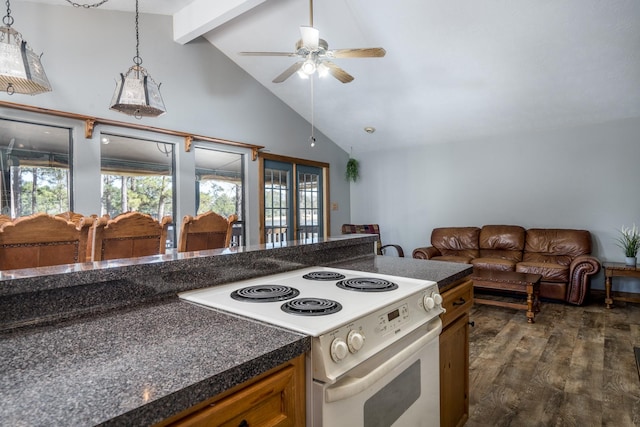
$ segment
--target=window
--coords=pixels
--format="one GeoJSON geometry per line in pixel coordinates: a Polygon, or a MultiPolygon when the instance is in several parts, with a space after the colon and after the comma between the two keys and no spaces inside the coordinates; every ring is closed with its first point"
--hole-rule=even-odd
{"type": "Polygon", "coordinates": [[[196,179],[196,214],[212,211],[226,217],[234,214],[238,215],[238,220],[234,225],[231,246],[244,246],[244,183],[243,154],[221,151],[201,146],[195,146],[196,179]]]}
{"type": "Polygon", "coordinates": [[[69,162],[71,142],[71,130],[66,128],[4,119],[0,119],[0,213],[13,217],[25,216],[40,212],[55,214],[71,210],[71,174],[69,162]]]}
{"type": "MultiPolygon", "coordinates": [[[[165,216],[175,218],[174,203],[174,145],[168,143],[113,135],[103,134],[101,138],[101,174],[102,178],[101,193],[101,214],[109,214],[112,218],[123,212],[134,211],[145,213],[159,220],[165,216]]],[[[174,247],[175,234],[171,226],[166,247],[174,247]]]]}
{"type": "Polygon", "coordinates": [[[291,211],[293,204],[291,186],[291,178],[293,167],[291,164],[269,160],[265,160],[264,165],[264,233],[263,235],[264,243],[271,244],[276,244],[289,240],[293,240],[293,232],[291,219],[293,215],[291,211]]]}
{"type": "Polygon", "coordinates": [[[263,155],[264,159],[262,164],[263,193],[261,197],[261,225],[263,232],[261,238],[263,243],[275,246],[290,240],[298,240],[315,241],[319,238],[323,237],[326,224],[325,202],[326,196],[323,183],[328,169],[328,165],[314,162],[275,156],[263,155]]]}
{"type": "Polygon", "coordinates": [[[302,165],[297,166],[298,214],[297,220],[298,228],[298,239],[303,240],[316,240],[323,235],[322,218],[323,193],[322,182],[322,171],[320,168],[302,165]]]}

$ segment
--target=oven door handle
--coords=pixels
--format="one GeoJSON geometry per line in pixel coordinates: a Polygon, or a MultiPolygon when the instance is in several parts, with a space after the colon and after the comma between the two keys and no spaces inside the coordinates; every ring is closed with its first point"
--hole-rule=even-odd
{"type": "Polygon", "coordinates": [[[438,317],[438,321],[430,323],[428,331],[365,375],[357,377],[347,375],[325,390],[325,401],[328,403],[350,398],[362,392],[378,381],[404,361],[434,339],[438,339],[442,328],[442,324],[438,317]]]}

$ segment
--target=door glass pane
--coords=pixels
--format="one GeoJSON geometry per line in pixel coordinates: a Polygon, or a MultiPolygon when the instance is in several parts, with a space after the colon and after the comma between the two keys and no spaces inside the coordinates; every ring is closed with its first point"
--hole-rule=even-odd
{"type": "Polygon", "coordinates": [[[291,165],[283,163],[270,161],[265,161],[264,178],[264,193],[265,205],[264,209],[265,235],[265,244],[277,245],[292,239],[291,220],[290,206],[292,205],[291,200],[290,178],[292,169],[291,165]]]}
{"type": "MultiPolygon", "coordinates": [[[[173,144],[113,135],[103,135],[101,144],[102,206],[102,215],[107,214],[114,217],[124,212],[135,211],[148,214],[159,220],[165,216],[175,217],[174,208],[173,185],[174,155],[173,144]]],[[[169,227],[167,247],[174,247],[175,235],[173,225],[169,227]]]]}
{"type": "Polygon", "coordinates": [[[0,119],[0,213],[14,218],[41,212],[55,214],[71,210],[70,192],[71,184],[71,174],[69,161],[71,142],[71,130],[67,128],[36,124],[4,119],[0,119]]]}
{"type": "Polygon", "coordinates": [[[244,179],[243,166],[243,155],[239,154],[215,150],[204,147],[195,147],[196,175],[196,213],[200,214],[210,211],[220,214],[226,218],[233,214],[238,215],[238,220],[234,225],[231,246],[244,246],[244,208],[243,183],[244,179]]]}
{"type": "Polygon", "coordinates": [[[317,241],[318,237],[323,235],[322,230],[322,204],[321,169],[307,166],[298,166],[297,171],[298,213],[298,229],[297,238],[300,240],[306,240],[317,241]]]}

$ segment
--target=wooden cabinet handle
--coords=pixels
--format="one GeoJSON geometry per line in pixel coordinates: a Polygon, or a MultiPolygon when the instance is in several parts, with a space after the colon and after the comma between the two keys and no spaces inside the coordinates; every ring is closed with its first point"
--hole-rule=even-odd
{"type": "Polygon", "coordinates": [[[458,301],[453,302],[453,305],[456,306],[464,305],[466,302],[466,300],[465,299],[461,297],[458,301]]]}

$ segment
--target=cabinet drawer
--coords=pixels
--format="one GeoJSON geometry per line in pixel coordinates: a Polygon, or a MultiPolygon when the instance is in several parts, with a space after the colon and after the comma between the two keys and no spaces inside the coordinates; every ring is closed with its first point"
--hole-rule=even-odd
{"type": "Polygon", "coordinates": [[[471,309],[473,302],[473,282],[469,279],[465,279],[461,283],[442,294],[443,300],[442,306],[447,311],[441,317],[443,324],[443,328],[471,309]]]}

